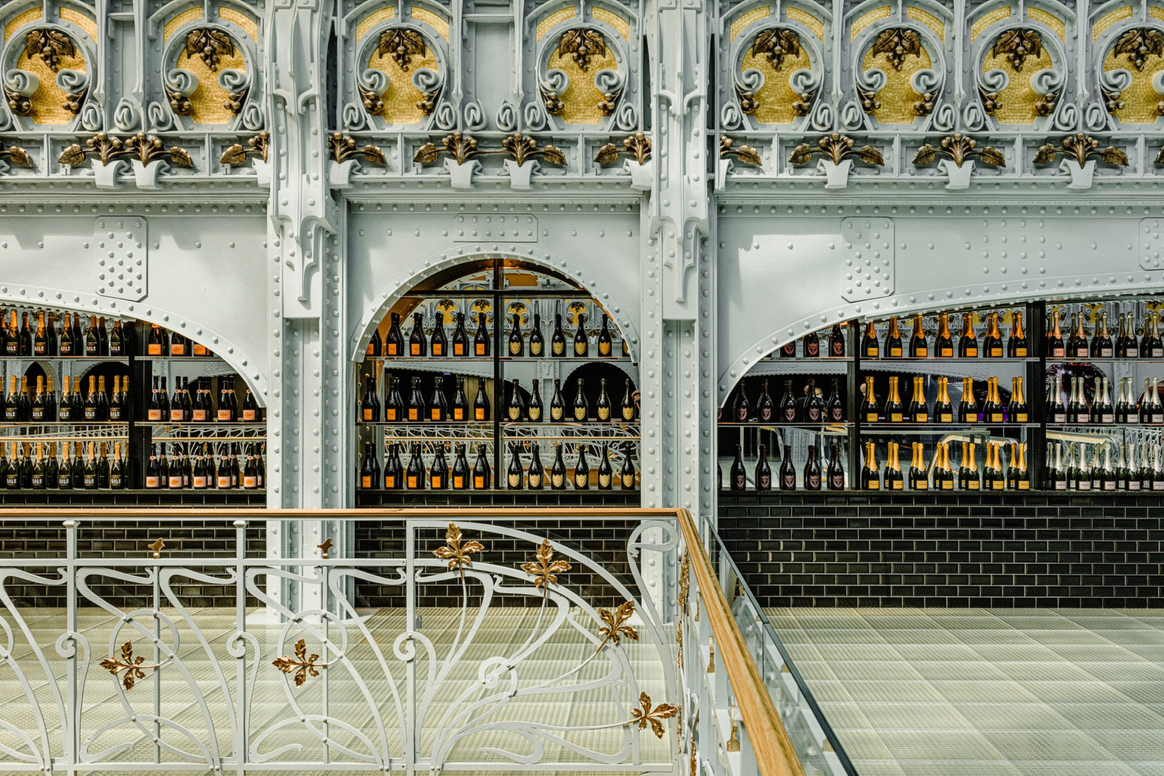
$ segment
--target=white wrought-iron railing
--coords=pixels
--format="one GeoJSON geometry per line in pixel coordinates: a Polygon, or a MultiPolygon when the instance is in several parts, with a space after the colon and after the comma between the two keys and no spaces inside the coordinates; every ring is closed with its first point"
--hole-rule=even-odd
{"type": "Polygon", "coordinates": [[[690,514],[683,510],[473,509],[310,511],[0,509],[0,526],[37,538],[63,531],[63,545],[0,560],[0,771],[54,773],[473,772],[799,775],[805,773],[724,595],[690,514]],[[366,528],[398,542],[399,550],[370,557],[340,557],[329,540],[313,558],[273,558],[248,551],[248,531],[291,520],[366,528]],[[201,556],[184,553],[179,537],[190,529],[227,539],[200,547],[201,556]],[[267,592],[290,586],[301,590],[294,599],[267,592]]]}

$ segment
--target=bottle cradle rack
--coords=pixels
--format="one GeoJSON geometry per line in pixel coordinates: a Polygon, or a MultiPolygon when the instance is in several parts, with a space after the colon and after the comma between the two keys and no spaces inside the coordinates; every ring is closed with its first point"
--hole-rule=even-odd
{"type": "MultiPolygon", "coordinates": [[[[1138,422],[1052,422],[1047,412],[1048,374],[1058,373],[1084,377],[1087,391],[1093,394],[1100,377],[1108,377],[1112,395],[1121,377],[1135,376],[1133,387],[1143,388],[1144,377],[1164,377],[1164,351],[1145,357],[1090,356],[1092,344],[1099,331],[1101,311],[1092,304],[1073,302],[1038,302],[973,311],[985,320],[994,312],[1009,325],[1001,343],[1005,355],[1011,335],[1007,311],[1022,311],[1028,349],[1025,355],[986,357],[982,321],[976,323],[980,355],[973,358],[935,356],[934,313],[928,314],[926,357],[885,356],[886,319],[876,319],[879,356],[871,358],[857,346],[870,319],[850,320],[840,325],[846,347],[844,358],[786,358],[779,351],[758,363],[740,384],[748,383],[749,419],[742,422],[733,417],[739,386],[730,393],[721,412],[720,459],[722,488],[729,491],[733,444],[746,444],[747,490],[754,492],[757,444],[767,435],[768,450],[791,438],[801,447],[812,442],[819,448],[823,473],[831,444],[841,444],[846,490],[821,489],[826,493],[910,493],[908,481],[901,490],[853,490],[864,463],[864,444],[875,442],[880,475],[884,475],[887,442],[901,441],[901,465],[907,481],[913,441],[924,441],[928,485],[922,492],[992,492],[987,490],[939,490],[932,485],[936,442],[951,442],[951,464],[957,481],[960,441],[977,441],[979,477],[982,473],[982,443],[1000,443],[1007,459],[1001,470],[1006,477],[1013,442],[1026,444],[1029,493],[1063,493],[1046,478],[1055,443],[1090,448],[1087,456],[1102,466],[1101,447],[1112,446],[1113,472],[1127,442],[1159,444],[1164,434],[1164,423],[1138,422]],[[987,375],[1023,378],[1028,422],[1010,422],[1009,409],[1004,410],[1004,422],[959,422],[958,402],[954,402],[953,422],[933,422],[934,386],[943,374],[953,381],[971,376],[978,390],[987,375]],[[841,379],[845,411],[842,421],[803,422],[804,400],[799,402],[796,422],[762,421],[755,418],[760,377],[774,378],[769,387],[775,417],[783,391],[780,380],[792,378],[796,392],[812,376],[827,393],[829,378],[841,379]],[[886,422],[881,409],[876,423],[862,417],[860,396],[866,378],[875,376],[882,381],[896,371],[908,386],[910,375],[927,375],[927,423],[886,422]],[[1085,315],[1088,356],[1050,356],[1044,340],[1052,312],[1057,308],[1085,315]],[[845,364],[843,372],[815,370],[828,362],[845,364]]],[[[1142,346],[1159,323],[1155,307],[1145,307],[1143,298],[1104,300],[1104,313],[1115,303],[1121,313],[1129,310],[1144,327],[1135,333],[1142,346]]],[[[804,455],[794,455],[797,491],[804,489],[804,455]]],[[[779,456],[770,456],[773,494],[779,492],[779,456]]],[[[816,333],[821,344],[829,341],[828,329],[816,333]]],[[[909,335],[901,331],[902,346],[908,354],[909,335]]],[[[879,405],[886,399],[884,384],[877,391],[879,405]]],[[[910,391],[902,391],[904,405],[908,407],[910,391]]],[[[957,348],[959,332],[953,331],[953,346],[957,348]]],[[[1099,492],[1130,492],[1109,487],[1099,492]]],[[[1084,398],[1089,411],[1094,402],[1084,398]]],[[[1063,332],[1066,343],[1072,332],[1063,332]]]]}

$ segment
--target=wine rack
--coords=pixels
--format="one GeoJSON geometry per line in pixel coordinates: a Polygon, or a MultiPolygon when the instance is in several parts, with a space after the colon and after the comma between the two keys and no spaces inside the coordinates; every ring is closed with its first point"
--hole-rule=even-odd
{"type": "MultiPolygon", "coordinates": [[[[426,489],[456,488],[456,483],[441,476],[434,488],[432,474],[440,453],[452,471],[458,446],[463,445],[471,475],[482,459],[489,472],[489,487],[478,488],[482,478],[470,475],[464,490],[592,490],[638,488],[637,456],[639,429],[636,401],[637,368],[620,330],[583,288],[547,272],[493,261],[439,289],[407,293],[374,332],[363,362],[356,365],[354,379],[358,380],[357,434],[361,444],[359,490],[383,490],[389,483],[385,464],[399,452],[406,472],[416,456],[426,489]],[[560,458],[562,471],[557,488],[552,471],[560,458]],[[368,473],[378,469],[380,481],[372,487],[368,473]],[[540,477],[533,463],[535,448],[542,467],[540,477]],[[368,407],[369,379],[376,407],[368,407]]],[[[392,484],[394,491],[422,481],[418,475],[392,484]]]]}
{"type": "MultiPolygon", "coordinates": [[[[176,333],[130,319],[113,319],[48,308],[16,308],[3,311],[5,325],[0,336],[0,372],[5,388],[0,401],[0,489],[136,491],[145,488],[148,457],[153,444],[167,444],[184,454],[197,444],[221,457],[222,453],[250,453],[261,472],[266,428],[254,397],[247,402],[252,421],[235,428],[225,423],[196,423],[166,415],[152,420],[146,416],[153,376],[164,376],[170,380],[196,378],[212,383],[241,379],[209,350],[176,333]],[[74,473],[66,461],[80,461],[74,473]],[[34,465],[39,455],[44,467],[34,465]],[[66,389],[72,400],[64,401],[66,389]],[[8,391],[16,380],[16,391],[8,391]]],[[[172,490],[196,487],[192,477],[187,477],[172,490]]]]}

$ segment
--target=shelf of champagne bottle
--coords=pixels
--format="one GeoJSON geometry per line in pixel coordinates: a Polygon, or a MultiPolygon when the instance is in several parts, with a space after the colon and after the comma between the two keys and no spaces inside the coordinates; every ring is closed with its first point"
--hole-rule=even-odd
{"type": "Polygon", "coordinates": [[[1044,333],[1044,351],[1049,362],[1117,363],[1131,361],[1147,363],[1164,363],[1164,341],[1159,333],[1160,317],[1158,313],[1149,313],[1140,326],[1132,312],[1119,314],[1118,330],[1114,337],[1109,330],[1107,310],[1096,311],[1094,315],[1094,329],[1088,333],[1085,323],[1086,311],[1082,309],[1071,312],[1066,333],[1062,329],[1061,311],[1055,308],[1050,314],[1047,329],[1044,333]]]}
{"type": "Polygon", "coordinates": [[[1037,360],[1023,327],[1021,310],[1014,310],[1008,334],[1004,335],[1000,323],[998,310],[986,314],[986,328],[980,339],[974,327],[972,311],[962,312],[961,330],[955,335],[950,329],[948,312],[937,314],[937,331],[932,337],[926,330],[924,316],[918,313],[913,316],[912,333],[907,337],[902,337],[897,316],[890,317],[883,337],[878,331],[878,321],[867,321],[860,342],[860,355],[862,362],[871,361],[908,362],[941,360],[951,362],[1009,361],[1019,363],[1037,360]]]}

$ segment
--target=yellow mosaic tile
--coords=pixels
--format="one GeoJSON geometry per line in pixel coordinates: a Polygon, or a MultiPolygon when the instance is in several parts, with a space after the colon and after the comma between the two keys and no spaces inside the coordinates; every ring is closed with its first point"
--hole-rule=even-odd
{"type": "Polygon", "coordinates": [[[729,30],[729,39],[734,40],[746,27],[759,20],[767,18],[771,15],[772,11],[770,6],[764,5],[752,9],[738,16],[731,24],[729,30]]]}
{"type": "Polygon", "coordinates": [[[231,122],[234,116],[225,105],[230,95],[218,82],[218,75],[223,69],[246,70],[246,63],[241,51],[236,47],[235,55],[219,57],[218,71],[213,71],[205,64],[200,56],[189,57],[184,50],[179,55],[176,66],[192,73],[199,79],[199,87],[188,97],[194,111],[186,118],[195,124],[204,125],[226,124],[231,122]]]}
{"type": "MultiPolygon", "coordinates": [[[[31,121],[37,125],[56,126],[69,124],[76,116],[64,107],[68,95],[56,84],[56,73],[49,68],[39,56],[28,57],[22,50],[16,62],[16,68],[33,73],[39,80],[39,86],[29,99],[32,109],[31,121]]],[[[86,64],[79,51],[77,57],[61,55],[60,60],[60,68],[86,72],[86,64]]]]}
{"type": "Polygon", "coordinates": [[[852,23],[850,29],[850,40],[853,41],[868,27],[876,22],[890,17],[892,13],[891,6],[887,5],[866,12],[852,23]]]}
{"type": "Polygon", "coordinates": [[[807,27],[820,41],[824,42],[825,27],[823,21],[810,13],[802,9],[794,7],[785,7],[784,14],[788,19],[799,22],[807,27]]]}
{"type": "Polygon", "coordinates": [[[940,18],[922,9],[915,6],[911,6],[907,8],[907,16],[929,28],[944,44],[946,36],[945,24],[940,18]]]}
{"type": "Polygon", "coordinates": [[[991,56],[988,51],[983,63],[983,72],[995,69],[1003,70],[1009,77],[1009,85],[999,92],[998,102],[999,106],[995,116],[997,120],[1005,124],[1030,124],[1039,116],[1035,106],[1042,98],[1030,87],[1030,78],[1035,72],[1052,67],[1050,56],[1045,47],[1038,58],[1028,57],[1021,72],[1014,69],[1006,55],[991,56]]]}
{"type": "Polygon", "coordinates": [[[604,7],[592,7],[591,14],[592,17],[608,25],[618,32],[628,43],[630,39],[630,22],[620,15],[611,10],[604,7]]]}
{"type": "Polygon", "coordinates": [[[1026,10],[1026,18],[1043,24],[1053,31],[1060,40],[1066,40],[1066,25],[1064,20],[1057,16],[1041,8],[1035,7],[1028,7],[1026,10]]]}
{"type": "Polygon", "coordinates": [[[547,31],[558,24],[575,17],[577,10],[574,6],[568,6],[560,9],[549,14],[538,23],[536,30],[536,40],[539,41],[543,38],[547,31]]]}
{"type": "Polygon", "coordinates": [[[1162,99],[1152,86],[1153,77],[1164,68],[1164,59],[1154,54],[1148,54],[1144,70],[1138,70],[1129,64],[1126,56],[1117,57],[1113,51],[1109,51],[1104,62],[1104,72],[1119,69],[1125,69],[1131,74],[1132,84],[1120,93],[1120,99],[1125,105],[1113,114],[1123,124],[1152,124],[1158,119],[1157,105],[1162,99]]]}
{"type": "Polygon", "coordinates": [[[608,47],[605,57],[592,57],[587,71],[583,71],[571,55],[560,56],[556,50],[550,57],[548,67],[561,70],[569,77],[569,85],[563,94],[559,95],[564,107],[559,117],[565,124],[586,125],[597,125],[604,117],[598,107],[604,96],[594,84],[594,76],[601,69],[618,70],[617,61],[608,47]]]}
{"type": "Polygon", "coordinates": [[[95,20],[91,17],[71,7],[62,7],[59,11],[59,17],[64,21],[71,23],[85,31],[89,38],[95,42],[97,37],[97,26],[95,20]]]}
{"type": "Polygon", "coordinates": [[[258,24],[256,20],[240,11],[231,7],[223,6],[218,6],[217,13],[220,19],[230,22],[245,31],[248,36],[254,41],[258,42],[258,24]]]}
{"type": "Polygon", "coordinates": [[[9,39],[17,29],[25,25],[39,20],[43,18],[43,14],[41,8],[31,8],[17,15],[5,26],[4,35],[5,40],[9,39]]]}
{"type": "Polygon", "coordinates": [[[1105,14],[1094,22],[1092,29],[1092,39],[1094,43],[1108,28],[1122,20],[1130,18],[1133,14],[1133,9],[1131,5],[1127,5],[1113,10],[1105,14]]]}
{"type": "Polygon", "coordinates": [[[876,93],[876,99],[881,102],[881,107],[873,114],[879,123],[890,125],[911,124],[917,117],[913,107],[919,96],[911,86],[910,81],[913,75],[920,70],[932,67],[932,59],[923,47],[919,57],[908,56],[900,71],[893,68],[885,54],[874,54],[871,48],[866,54],[862,62],[863,71],[879,67],[886,75],[886,85],[876,93]]]}
{"type": "Polygon", "coordinates": [[[201,7],[191,7],[177,14],[169,19],[164,26],[163,37],[166,42],[179,28],[186,24],[203,17],[203,12],[201,7]]]}
{"type": "Polygon", "coordinates": [[[1012,14],[1012,10],[1010,6],[1004,6],[995,9],[981,16],[972,23],[970,37],[972,43],[986,30],[991,26],[1006,19],[1010,18],[1012,14]]]}
{"type": "Polygon", "coordinates": [[[417,104],[424,95],[413,84],[411,78],[418,68],[438,71],[438,63],[434,52],[430,48],[422,58],[415,57],[410,61],[408,71],[403,70],[390,55],[379,57],[373,50],[368,64],[368,68],[380,70],[386,74],[390,84],[389,88],[381,97],[384,107],[379,115],[389,124],[417,124],[426,117],[417,104]]]}
{"type": "Polygon", "coordinates": [[[413,19],[421,22],[431,27],[447,42],[449,39],[449,22],[436,13],[426,8],[418,6],[412,6],[410,9],[410,15],[413,19]]]}
{"type": "Polygon", "coordinates": [[[789,84],[789,76],[798,69],[811,69],[811,63],[806,51],[802,46],[800,55],[795,58],[785,56],[782,70],[777,71],[772,68],[764,54],[754,56],[749,53],[744,56],[741,65],[741,72],[753,68],[760,70],[764,75],[764,84],[755,96],[759,103],[759,107],[753,116],[757,123],[764,125],[790,125],[797,116],[791,104],[799,99],[799,94],[793,91],[789,84]]]}
{"type": "Polygon", "coordinates": [[[395,7],[384,7],[370,13],[361,19],[356,26],[356,40],[358,41],[364,37],[371,28],[383,21],[391,19],[395,17],[395,7]]]}
{"type": "Polygon", "coordinates": [[[1160,6],[1150,5],[1148,11],[1150,17],[1155,19],[1164,20],[1164,8],[1158,7],[1160,6]]]}

